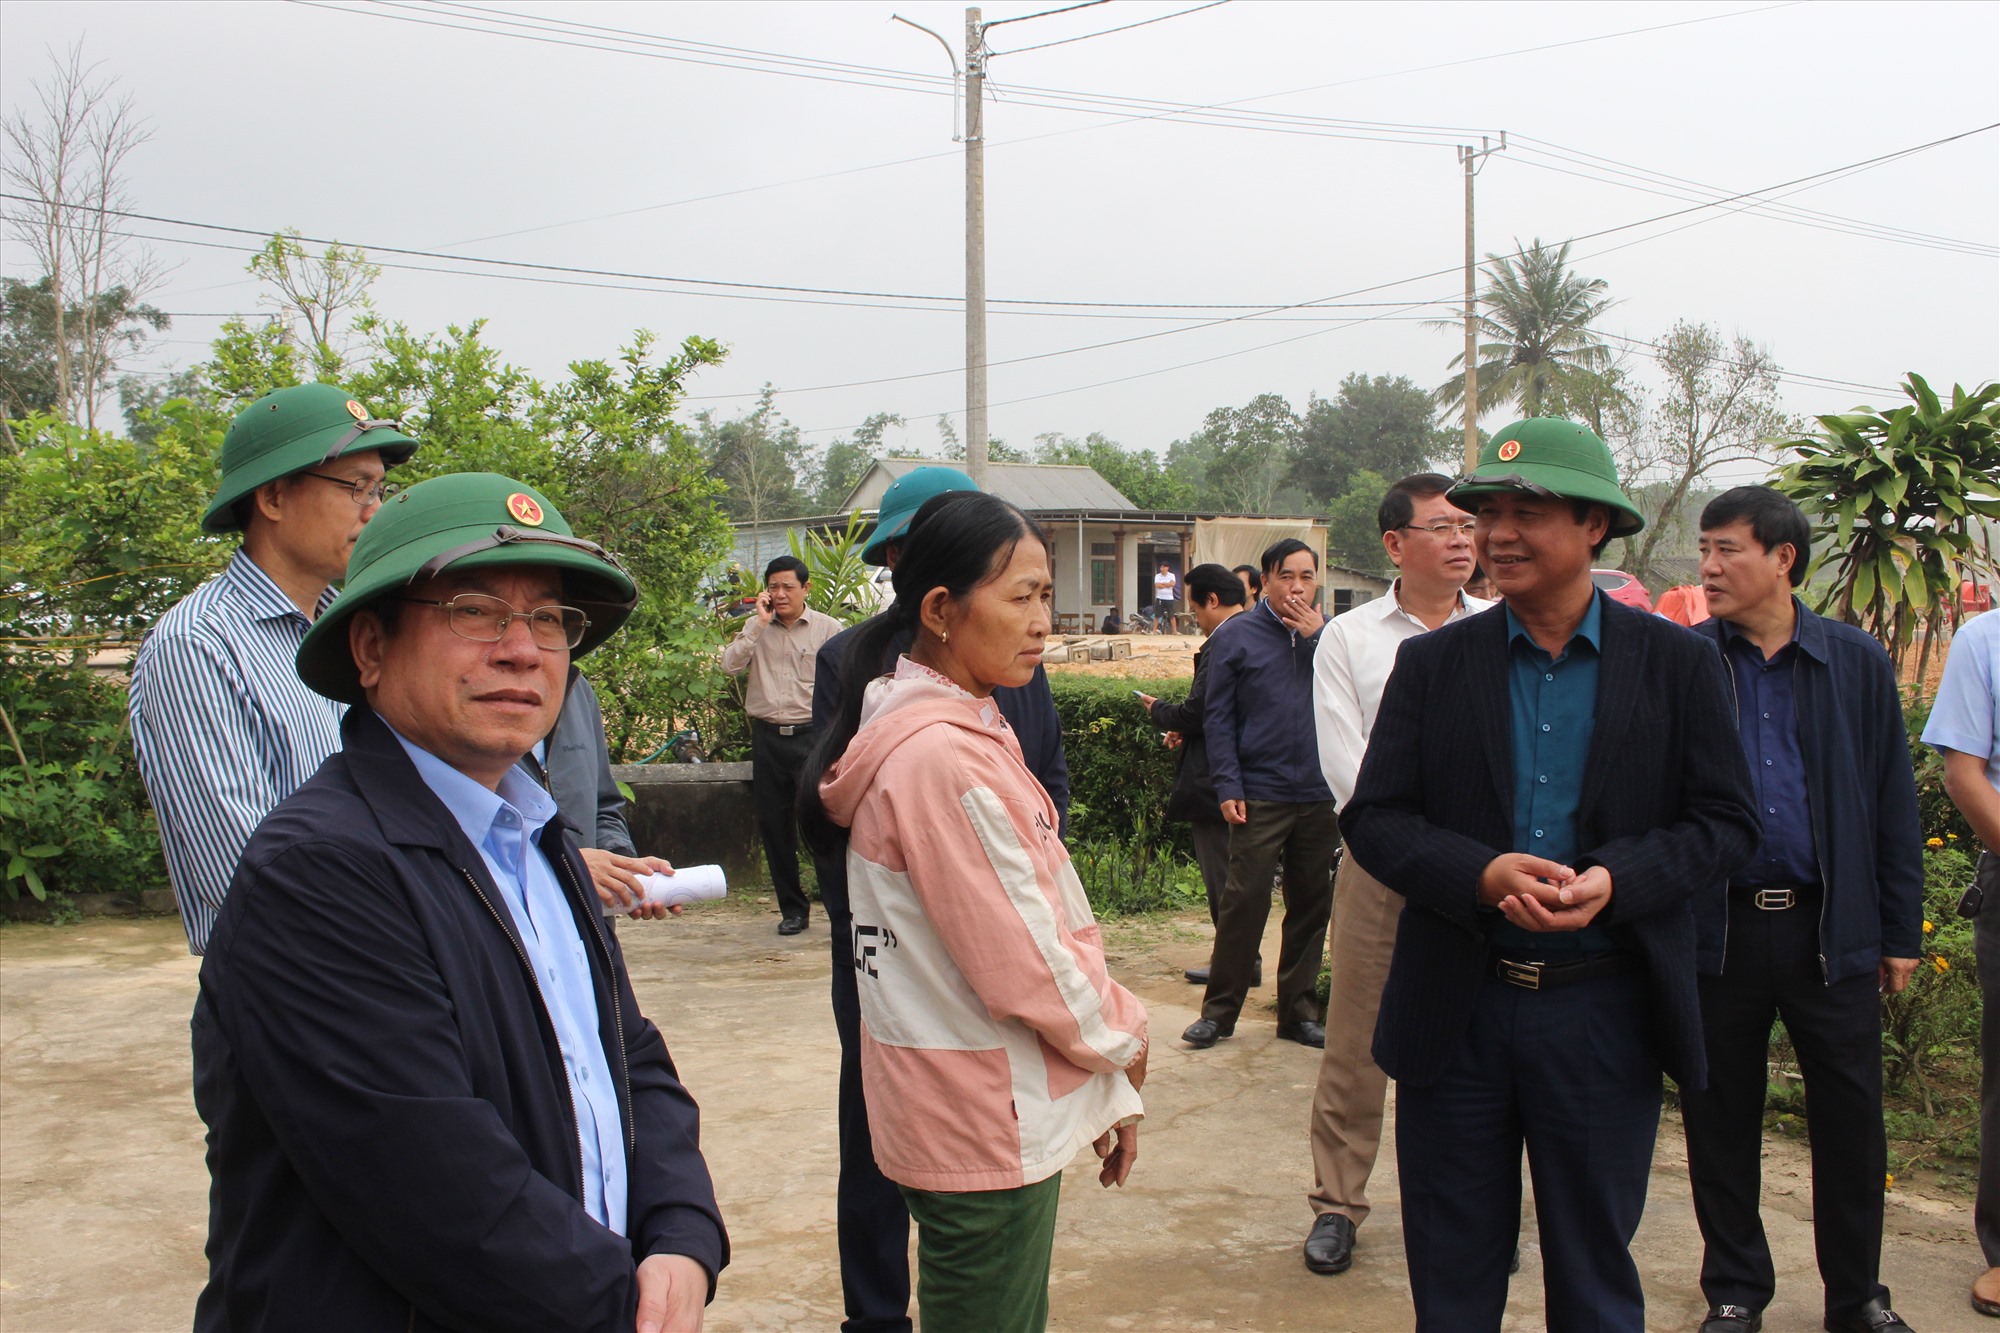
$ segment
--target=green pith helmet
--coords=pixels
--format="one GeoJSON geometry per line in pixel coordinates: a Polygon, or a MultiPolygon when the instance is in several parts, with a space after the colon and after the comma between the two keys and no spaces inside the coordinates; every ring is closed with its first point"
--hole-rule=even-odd
{"type": "Polygon", "coordinates": [[[1451,501],[1470,511],[1480,496],[1513,491],[1605,504],[1611,511],[1610,537],[1628,536],[1644,528],[1644,517],[1618,487],[1614,462],[1608,446],[1588,428],[1562,418],[1542,417],[1519,421],[1494,434],[1480,451],[1477,468],[1448,492],[1451,501]]]}
{"type": "Polygon", "coordinates": [[[887,565],[886,547],[905,536],[911,520],[924,503],[940,494],[955,491],[978,491],[977,487],[969,475],[959,469],[940,466],[928,466],[915,469],[895,481],[883,495],[878,512],[877,526],[861,554],[864,562],[873,566],[887,565]]]}
{"type": "Polygon", "coordinates": [[[627,620],[639,596],[633,580],[606,550],[578,537],[543,495],[521,482],[491,473],[461,473],[432,478],[390,498],[364,527],[352,553],[344,591],[311,627],[297,654],[298,675],[313,690],[337,701],[358,704],[365,701],[349,646],[347,622],[355,611],[412,583],[452,570],[517,566],[550,567],[562,573],[564,602],[584,610],[589,622],[572,660],[599,646],[627,620]]]}
{"type": "Polygon", "coordinates": [[[372,419],[363,405],[340,386],[318,383],[281,388],[264,396],[238,414],[224,438],[221,457],[222,476],[216,496],[203,517],[202,529],[215,534],[240,529],[235,506],[260,486],[298,472],[317,468],[349,453],[380,451],[385,467],[404,462],[415,450],[418,442],[402,432],[396,422],[372,419]]]}

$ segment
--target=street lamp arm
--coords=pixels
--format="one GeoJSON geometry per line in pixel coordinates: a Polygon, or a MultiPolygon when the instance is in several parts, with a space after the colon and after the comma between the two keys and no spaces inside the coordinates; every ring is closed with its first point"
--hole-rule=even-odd
{"type": "Polygon", "coordinates": [[[963,142],[963,134],[960,128],[961,120],[962,73],[954,49],[948,41],[932,29],[896,14],[891,14],[891,21],[901,23],[933,37],[945,49],[953,74],[953,143],[963,142]]]}

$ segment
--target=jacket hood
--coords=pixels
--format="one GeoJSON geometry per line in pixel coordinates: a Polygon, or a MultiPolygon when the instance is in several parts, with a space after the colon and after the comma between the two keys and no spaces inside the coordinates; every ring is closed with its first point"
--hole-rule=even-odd
{"type": "Polygon", "coordinates": [[[828,816],[842,827],[851,827],[862,799],[873,787],[884,762],[909,738],[934,725],[956,726],[1003,743],[1020,759],[1020,746],[993,699],[973,697],[951,681],[906,657],[899,657],[894,672],[871,681],[865,691],[860,726],[838,761],[821,778],[820,791],[828,816]]]}

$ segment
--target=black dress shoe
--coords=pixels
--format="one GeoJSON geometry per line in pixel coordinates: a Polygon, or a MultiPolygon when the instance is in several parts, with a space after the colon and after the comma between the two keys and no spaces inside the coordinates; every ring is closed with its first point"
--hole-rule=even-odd
{"type": "Polygon", "coordinates": [[[1513,1251],[1508,1272],[1511,1276],[1519,1273],[1521,1268],[1521,1251],[1517,1245],[1513,1251]]]}
{"type": "Polygon", "coordinates": [[[1868,1302],[1852,1315],[1837,1318],[1829,1314],[1822,1324],[1827,1333],[1914,1333],[1910,1326],[1889,1307],[1885,1299],[1878,1298],[1868,1302]]]}
{"type": "Polygon", "coordinates": [[[1225,1029],[1216,1021],[1204,1018],[1197,1020],[1186,1028],[1182,1035],[1182,1040],[1195,1049],[1205,1049],[1213,1046],[1219,1040],[1233,1035],[1233,1026],[1225,1029]]]}
{"type": "Polygon", "coordinates": [[[1184,974],[1187,981],[1192,984],[1205,986],[1209,981],[1211,969],[1207,967],[1185,969],[1184,974]]]}
{"type": "Polygon", "coordinates": [[[1304,1046],[1323,1049],[1325,1042],[1325,1030],[1321,1024],[1307,1019],[1296,1023],[1280,1024],[1277,1029],[1277,1036],[1281,1039],[1294,1041],[1304,1046]]]}
{"type": "Polygon", "coordinates": [[[1761,1313],[1745,1306],[1732,1304],[1712,1305],[1700,1327],[1700,1333],[1758,1333],[1762,1325],[1761,1313]]]}
{"type": "Polygon", "coordinates": [[[776,932],[782,936],[789,936],[801,933],[807,929],[809,923],[808,918],[800,916],[789,916],[782,918],[776,932]]]}
{"type": "Polygon", "coordinates": [[[1303,1248],[1305,1265],[1315,1274],[1334,1275],[1347,1271],[1352,1264],[1356,1228],[1352,1220],[1338,1213],[1325,1213],[1317,1218],[1303,1248]]]}

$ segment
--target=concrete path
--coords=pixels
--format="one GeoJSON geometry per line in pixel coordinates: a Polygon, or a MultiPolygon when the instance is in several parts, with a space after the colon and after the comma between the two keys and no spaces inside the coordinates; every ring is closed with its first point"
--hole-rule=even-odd
{"type": "MultiPolygon", "coordinates": [[[[184,1330],[204,1275],[206,1185],[200,1127],[189,1097],[187,1026],[197,968],[173,919],[0,928],[0,1330],[184,1330]]],[[[1055,1329],[1397,1330],[1409,1328],[1392,1155],[1386,1153],[1354,1270],[1335,1279],[1305,1271],[1297,1249],[1310,1223],[1305,1124],[1318,1053],[1271,1038],[1268,989],[1254,998],[1235,1039],[1206,1052],[1185,1052],[1174,1039],[1200,999],[1178,970],[1205,958],[1207,923],[1190,919],[1114,926],[1113,970],[1149,1002],[1156,1038],[1140,1161],[1127,1190],[1100,1190],[1088,1154],[1066,1176],[1052,1285],[1055,1329]]],[[[833,1329],[842,1309],[833,1231],[835,1043],[827,1004],[828,954],[823,919],[798,939],[778,939],[770,911],[739,902],[673,922],[624,927],[636,987],[705,1110],[705,1140],[736,1250],[706,1324],[710,1330],[833,1329]]],[[[1923,1333],[1986,1326],[1965,1306],[1966,1285],[1979,1269],[1969,1199],[1899,1190],[1891,1194],[1885,1268],[1899,1308],[1923,1333]]],[[[1677,1122],[1664,1124],[1646,1219],[1635,1248],[1648,1283],[1651,1328],[1692,1331],[1703,1310],[1693,1280],[1699,1259],[1677,1122]]],[[[1764,1326],[1775,1333],[1820,1327],[1802,1149],[1778,1140],[1766,1150],[1766,1218],[1779,1256],[1780,1292],[1764,1326]]],[[[1540,1329],[1540,1259],[1530,1229],[1507,1329],[1540,1329]]]]}

